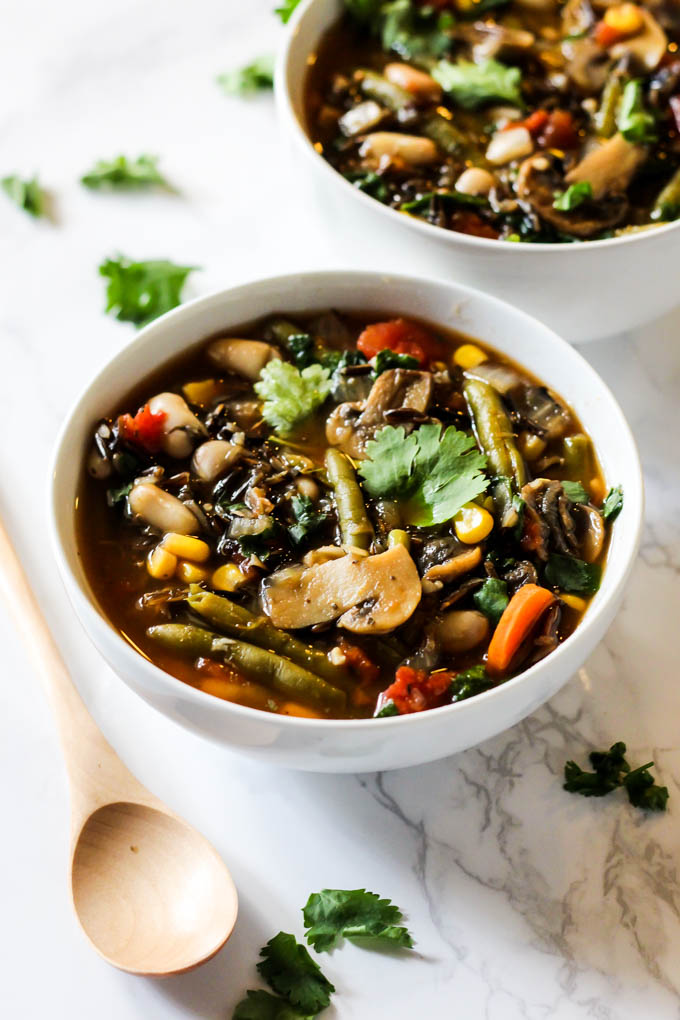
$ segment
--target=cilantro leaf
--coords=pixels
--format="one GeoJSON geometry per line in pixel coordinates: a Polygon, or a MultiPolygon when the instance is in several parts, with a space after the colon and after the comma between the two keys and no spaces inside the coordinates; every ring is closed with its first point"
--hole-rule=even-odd
{"type": "Polygon", "coordinates": [[[445,60],[440,60],[431,73],[445,91],[449,93],[457,104],[470,110],[493,100],[501,100],[517,105],[523,104],[520,90],[521,72],[518,67],[508,67],[493,59],[488,59],[475,64],[461,59],[455,63],[445,60]]]}
{"type": "Polygon", "coordinates": [[[92,190],[106,188],[124,190],[142,189],[154,186],[169,188],[169,184],[157,168],[158,157],[146,155],[140,155],[136,160],[130,160],[123,154],[109,161],[103,160],[97,161],[91,170],[81,177],[81,183],[92,190]]]}
{"type": "Polygon", "coordinates": [[[385,371],[395,368],[416,369],[420,367],[420,362],[412,356],[407,354],[400,354],[387,348],[379,351],[375,358],[375,363],[373,373],[373,378],[376,378],[385,371]]]}
{"type": "Polygon", "coordinates": [[[226,72],[218,76],[217,81],[225,93],[233,95],[244,95],[263,90],[272,90],[274,81],[274,70],[275,58],[273,54],[265,54],[254,59],[251,63],[240,68],[226,72]]]}
{"type": "Polygon", "coordinates": [[[574,761],[570,760],[565,764],[564,773],[565,782],[563,788],[569,792],[575,792],[587,797],[599,797],[604,796],[620,786],[622,781],[621,777],[623,773],[628,772],[630,768],[625,758],[626,746],[624,742],[615,742],[607,752],[594,751],[588,756],[595,772],[587,772],[581,769],[574,761]]]}
{"type": "Polygon", "coordinates": [[[404,203],[399,207],[400,211],[409,212],[419,212],[429,209],[432,204],[441,204],[444,208],[451,207],[483,207],[488,205],[488,199],[482,196],[469,195],[462,192],[442,190],[425,193],[415,200],[404,203]]]}
{"type": "Polygon", "coordinates": [[[588,494],[583,486],[580,482],[574,482],[566,480],[561,482],[565,494],[571,502],[576,503],[586,504],[590,501],[588,494]]]}
{"type": "Polygon", "coordinates": [[[614,521],[623,507],[623,492],[622,487],[618,486],[610,489],[601,509],[602,516],[605,521],[614,521]]]}
{"type": "Polygon", "coordinates": [[[402,506],[406,523],[417,526],[429,526],[450,520],[465,503],[473,499],[487,488],[488,480],[480,473],[486,467],[486,458],[477,450],[474,438],[450,426],[442,433],[442,425],[426,424],[407,436],[403,427],[386,426],[366,446],[366,459],[360,463],[359,472],[370,495],[398,498],[402,506]]]}
{"type": "Polygon", "coordinates": [[[276,431],[285,436],[291,433],[298,424],[304,420],[325,402],[331,390],[330,372],[316,363],[300,370],[291,364],[278,359],[273,359],[262,368],[259,381],[254,384],[255,392],[264,400],[263,417],[276,431]]]}
{"type": "Polygon", "coordinates": [[[579,206],[585,201],[593,197],[592,187],[589,181],[580,181],[570,185],[565,191],[559,193],[555,198],[553,204],[553,208],[560,211],[571,211],[579,206]]]}
{"type": "Polygon", "coordinates": [[[318,530],[327,520],[327,514],[316,511],[312,500],[302,495],[295,495],[291,501],[292,509],[296,519],[296,523],[287,529],[295,545],[299,545],[318,530]]]}
{"type": "Polygon", "coordinates": [[[551,586],[557,587],[569,593],[584,594],[593,594],[599,589],[601,575],[601,567],[597,564],[590,564],[577,558],[554,553],[550,555],[545,570],[545,578],[551,586]]]}
{"type": "Polygon", "coordinates": [[[286,347],[292,358],[294,363],[298,368],[302,368],[306,367],[314,362],[315,343],[311,335],[306,333],[291,334],[286,339],[286,347]]]}
{"type": "Polygon", "coordinates": [[[133,486],[133,482],[130,481],[117,487],[111,487],[107,489],[106,497],[108,506],[113,507],[125,501],[133,486]]]}
{"type": "Polygon", "coordinates": [[[232,1016],[232,1020],[313,1020],[313,1015],[303,1013],[283,999],[263,990],[248,990],[245,998],[238,1003],[232,1016]]]}
{"type": "Polygon", "coordinates": [[[665,811],[669,795],[668,787],[656,785],[652,776],[648,770],[655,765],[653,761],[635,769],[624,776],[623,781],[630,803],[634,806],[650,810],[665,811]]]}
{"type": "Polygon", "coordinates": [[[40,186],[36,175],[31,179],[24,180],[16,175],[10,175],[1,179],[0,184],[11,200],[19,207],[34,217],[42,217],[46,215],[45,202],[45,194],[40,186]]]}
{"type": "Polygon", "coordinates": [[[118,320],[132,322],[139,326],[143,326],[180,304],[182,288],[187,277],[196,267],[178,265],[166,260],[158,260],[134,262],[122,255],[115,259],[106,259],[99,267],[99,274],[108,279],[106,312],[113,312],[118,320]]]}
{"type": "Polygon", "coordinates": [[[330,1004],[330,993],[335,991],[334,987],[323,974],[304,946],[297,943],[295,937],[291,934],[280,932],[259,952],[262,959],[257,965],[257,969],[270,986],[278,993],[282,995],[294,1006],[298,1007],[304,1012],[315,1015],[330,1004]]]}
{"type": "Polygon", "coordinates": [[[374,718],[384,718],[398,715],[400,714],[398,709],[394,702],[390,700],[379,710],[374,714],[374,718]]]}
{"type": "Polygon", "coordinates": [[[282,5],[274,9],[274,13],[278,15],[283,23],[287,24],[295,10],[299,4],[301,0],[283,0],[282,5]]]}
{"type": "Polygon", "coordinates": [[[356,188],[361,191],[382,202],[387,202],[389,199],[389,190],[381,175],[373,171],[349,171],[342,175],[356,188]]]}
{"type": "Polygon", "coordinates": [[[624,88],[617,117],[617,128],[627,141],[640,144],[656,141],[658,136],[655,119],[644,107],[641,80],[628,81],[624,88]]]}
{"type": "Polygon", "coordinates": [[[483,692],[494,686],[494,682],[488,675],[483,665],[477,665],[456,674],[452,680],[449,689],[452,704],[461,701],[483,692]]]}
{"type": "Polygon", "coordinates": [[[392,0],[392,2],[379,4],[379,20],[374,24],[374,28],[381,38],[382,47],[386,52],[393,51],[406,60],[422,57],[436,58],[442,56],[450,47],[451,39],[447,31],[454,22],[450,12],[438,12],[428,5],[420,7],[409,0],[392,0]]]}
{"type": "Polygon", "coordinates": [[[331,950],[338,937],[355,939],[372,938],[387,942],[401,948],[412,948],[413,940],[407,929],[397,925],[402,919],[402,911],[388,899],[382,899],[377,895],[362,889],[350,890],[324,889],[320,892],[310,895],[303,912],[307,940],[318,952],[331,950]]]}
{"type": "Polygon", "coordinates": [[[495,578],[487,578],[481,588],[473,594],[473,600],[477,608],[496,626],[509,602],[507,582],[495,578]]]}

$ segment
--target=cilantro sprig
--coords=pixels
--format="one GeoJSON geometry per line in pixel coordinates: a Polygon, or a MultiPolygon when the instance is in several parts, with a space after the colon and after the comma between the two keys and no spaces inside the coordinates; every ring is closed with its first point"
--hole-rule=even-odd
{"type": "Polygon", "coordinates": [[[109,189],[114,190],[140,190],[155,187],[171,190],[168,182],[158,169],[158,157],[143,154],[135,159],[129,159],[124,155],[120,155],[110,160],[98,160],[91,169],[81,177],[81,184],[93,190],[109,189]]]}
{"type": "Polygon", "coordinates": [[[336,990],[323,974],[319,966],[312,958],[306,948],[298,943],[293,935],[279,931],[260,952],[262,959],[256,966],[262,976],[273,989],[306,1014],[315,1015],[330,1004],[330,994],[336,990]]]}
{"type": "Polygon", "coordinates": [[[442,523],[452,518],[462,506],[486,490],[489,481],[482,473],[487,459],[477,450],[474,438],[450,426],[442,433],[442,425],[426,424],[407,436],[403,427],[386,426],[366,446],[366,459],[362,461],[358,469],[368,493],[376,497],[398,497],[403,508],[405,523],[421,527],[442,523]]]}
{"type": "Polygon", "coordinates": [[[567,761],[564,770],[565,781],[563,787],[566,791],[576,793],[586,797],[603,797],[620,788],[624,788],[632,805],[646,810],[665,811],[669,795],[667,787],[657,785],[648,769],[654,767],[654,762],[649,762],[632,770],[626,758],[626,744],[620,740],[612,745],[608,751],[594,751],[589,754],[589,759],[594,771],[588,772],[582,769],[572,760],[567,761]]]}
{"type": "Polygon", "coordinates": [[[309,537],[319,530],[327,521],[328,515],[322,512],[317,511],[311,499],[303,495],[295,495],[290,502],[296,523],[287,528],[294,545],[300,545],[309,537]]]}
{"type": "Polygon", "coordinates": [[[0,179],[0,185],[12,201],[20,208],[34,217],[44,217],[46,213],[46,204],[45,193],[41,187],[36,176],[30,179],[23,179],[16,175],[10,175],[0,179]]]}
{"type": "Polygon", "coordinates": [[[262,414],[265,420],[281,435],[289,435],[295,428],[325,402],[331,391],[330,372],[318,364],[312,364],[301,370],[289,363],[278,359],[273,359],[262,368],[259,381],[253,385],[257,395],[263,399],[264,403],[262,414]]]}
{"type": "Polygon", "coordinates": [[[407,929],[399,924],[403,916],[401,910],[388,899],[381,899],[377,894],[361,889],[350,890],[324,889],[317,893],[312,893],[303,910],[307,941],[318,952],[329,951],[340,937],[351,939],[371,938],[401,948],[413,948],[413,939],[407,929]]]}
{"type": "Polygon", "coordinates": [[[188,275],[197,267],[177,265],[167,260],[133,261],[123,256],[113,259],[106,259],[99,267],[99,274],[108,279],[106,312],[112,312],[120,321],[130,321],[141,327],[180,304],[182,289],[188,275]]]}
{"type": "Polygon", "coordinates": [[[509,67],[493,59],[489,59],[474,63],[461,59],[455,63],[441,59],[432,71],[432,75],[459,106],[469,109],[473,109],[491,101],[504,101],[520,106],[522,102],[520,87],[521,79],[521,70],[516,67],[509,67]]]}
{"type": "Polygon", "coordinates": [[[232,95],[247,95],[261,91],[272,90],[274,81],[274,67],[275,59],[273,54],[265,54],[256,58],[250,63],[240,68],[228,71],[218,76],[217,81],[225,93],[232,95]]]}
{"type": "Polygon", "coordinates": [[[618,486],[611,488],[605,500],[601,510],[602,516],[605,521],[614,521],[622,509],[624,500],[622,487],[618,486]]]}
{"type": "Polygon", "coordinates": [[[287,24],[295,10],[301,1],[302,0],[283,0],[282,4],[278,7],[274,9],[274,13],[278,15],[283,23],[287,24]]]}

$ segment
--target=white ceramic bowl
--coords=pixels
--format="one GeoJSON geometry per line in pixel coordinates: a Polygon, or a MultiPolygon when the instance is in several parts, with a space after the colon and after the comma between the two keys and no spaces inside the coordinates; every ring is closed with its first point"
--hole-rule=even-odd
{"type": "Polygon", "coordinates": [[[498,300],[455,284],[371,273],[332,271],[285,276],[244,285],[189,303],[149,325],[99,373],[81,396],[62,429],[54,460],[51,514],[54,549],[67,592],[87,633],[117,674],[152,706],[191,730],[279,765],[314,771],[349,772],[394,768],[434,760],[473,745],[518,722],[558,690],[579,667],[601,639],[615,615],[638,548],[643,506],[642,478],[635,443],[618,404],[595,372],[575,350],[536,320],[498,300]],[[412,716],[381,719],[328,721],[279,716],[225,702],[190,687],[148,662],[119,636],[97,605],[78,556],[73,509],[83,460],[96,421],[152,370],[201,339],[274,313],[315,311],[325,308],[418,316],[476,336],[525,365],[571,404],[595,443],[607,483],[623,485],[626,504],[615,526],[603,583],[579,628],[554,653],[516,678],[469,701],[412,716]]]}
{"type": "Polygon", "coordinates": [[[331,226],[341,222],[343,231],[356,237],[359,257],[368,258],[376,241],[402,254],[403,267],[421,274],[432,273],[487,290],[540,318],[571,342],[582,342],[629,330],[674,308],[680,299],[677,283],[680,254],[680,221],[644,232],[608,240],[569,244],[523,244],[479,238],[438,228],[422,220],[399,213],[364,194],[345,180],[313,147],[305,131],[304,87],[309,55],[314,52],[323,33],[336,21],[343,8],[342,0],[305,0],[295,12],[276,70],[276,98],[282,128],[315,183],[316,198],[331,226]]]}

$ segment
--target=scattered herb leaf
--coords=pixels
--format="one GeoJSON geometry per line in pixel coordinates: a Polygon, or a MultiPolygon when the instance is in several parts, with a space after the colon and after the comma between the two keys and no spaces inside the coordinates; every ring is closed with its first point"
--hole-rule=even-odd
{"type": "Polygon", "coordinates": [[[481,588],[473,594],[473,600],[478,609],[496,626],[509,602],[507,583],[500,579],[488,577],[481,588]]]}
{"type": "Polygon", "coordinates": [[[113,507],[125,501],[133,486],[133,482],[131,481],[121,485],[118,487],[111,487],[107,489],[106,497],[108,506],[113,507]]]}
{"type": "Polygon", "coordinates": [[[327,515],[316,510],[311,499],[303,495],[295,495],[291,501],[292,510],[296,519],[296,524],[289,527],[288,532],[295,545],[299,545],[323,526],[327,519],[327,515]]]}
{"type": "Polygon", "coordinates": [[[284,0],[280,7],[275,8],[274,13],[278,15],[283,23],[287,24],[295,10],[299,4],[301,0],[284,0]]]}
{"type": "Polygon", "coordinates": [[[440,60],[431,73],[444,90],[448,92],[457,104],[466,108],[472,109],[491,101],[499,100],[522,106],[522,99],[520,90],[521,72],[518,67],[509,67],[493,59],[488,59],[476,64],[461,59],[455,63],[445,60],[440,60]]]}
{"type": "Polygon", "coordinates": [[[298,944],[294,935],[279,931],[260,952],[262,959],[257,968],[261,975],[274,990],[304,1012],[314,1015],[329,1005],[331,993],[335,991],[334,987],[323,974],[320,968],[303,945],[298,944]]]}
{"type": "Polygon", "coordinates": [[[614,521],[623,507],[623,489],[618,485],[610,490],[603,504],[601,511],[603,519],[607,521],[614,521]]]}
{"type": "Polygon", "coordinates": [[[237,1004],[231,1020],[313,1020],[313,1014],[304,1013],[281,998],[263,990],[250,990],[246,992],[246,997],[237,1004]]]}
{"type": "Polygon", "coordinates": [[[354,187],[361,191],[382,202],[388,202],[390,195],[389,190],[382,177],[374,171],[353,171],[342,174],[354,187]]]}
{"type": "Polygon", "coordinates": [[[432,203],[440,203],[445,207],[482,207],[488,205],[488,201],[484,196],[469,195],[462,192],[452,191],[434,191],[425,193],[417,199],[401,204],[399,210],[405,212],[418,212],[429,209],[432,203]]]}
{"type": "Polygon", "coordinates": [[[581,483],[565,480],[561,483],[564,491],[567,497],[571,502],[585,504],[589,503],[589,495],[581,483]]]}
{"type": "Polygon", "coordinates": [[[157,168],[158,157],[146,155],[140,155],[136,160],[130,160],[123,154],[109,161],[103,160],[97,161],[91,170],[81,177],[81,184],[93,190],[105,188],[123,190],[143,189],[155,186],[169,189],[169,184],[157,168]]]}
{"type": "Polygon", "coordinates": [[[593,197],[592,187],[589,181],[580,181],[572,184],[564,191],[557,194],[553,203],[553,208],[560,211],[571,211],[593,197]]]}
{"type": "Polygon", "coordinates": [[[550,555],[545,570],[545,578],[551,586],[559,588],[568,593],[581,594],[593,594],[599,589],[601,575],[601,567],[597,564],[589,564],[577,558],[554,553],[550,555]]]}
{"type": "Polygon", "coordinates": [[[388,899],[382,899],[377,895],[364,889],[349,890],[326,889],[310,895],[303,912],[307,940],[317,952],[329,951],[339,937],[354,939],[370,938],[379,940],[401,948],[412,948],[413,940],[407,929],[399,924],[403,916],[401,910],[388,899]]]}
{"type": "Polygon", "coordinates": [[[400,714],[398,709],[394,702],[390,700],[378,711],[375,713],[374,718],[383,718],[395,716],[400,714]]]}
{"type": "Polygon", "coordinates": [[[654,762],[650,762],[628,773],[623,779],[623,785],[626,790],[630,802],[633,806],[649,810],[660,811],[665,811],[669,795],[668,787],[656,785],[654,779],[648,770],[654,766],[654,762]]]}
{"type": "Polygon", "coordinates": [[[375,360],[373,372],[373,378],[376,378],[385,371],[396,368],[413,369],[419,369],[420,363],[418,359],[408,354],[400,354],[388,348],[382,350],[375,356],[375,360]]]}
{"type": "Polygon", "coordinates": [[[178,265],[166,260],[158,260],[134,262],[123,256],[116,259],[106,259],[99,267],[99,274],[108,279],[106,312],[113,312],[118,320],[132,322],[141,327],[180,304],[182,288],[187,277],[196,267],[178,265]]]}
{"type": "Polygon", "coordinates": [[[655,118],[645,109],[643,98],[643,90],[641,81],[636,79],[630,81],[625,85],[617,117],[617,125],[618,129],[625,139],[632,143],[641,144],[656,141],[658,137],[655,118]]]}
{"type": "Polygon", "coordinates": [[[449,689],[450,699],[453,704],[483,692],[493,687],[494,683],[488,675],[483,665],[478,665],[460,672],[452,679],[449,689]]]}
{"type": "Polygon", "coordinates": [[[478,451],[473,437],[450,426],[442,433],[442,425],[426,424],[407,436],[403,427],[386,426],[366,446],[366,459],[358,466],[366,489],[371,496],[398,497],[403,507],[405,523],[418,526],[428,526],[450,520],[464,504],[482,493],[488,487],[488,481],[481,473],[486,466],[486,458],[478,451]]]}
{"type": "Polygon", "coordinates": [[[275,59],[273,54],[266,54],[256,58],[250,63],[241,68],[226,72],[218,76],[217,81],[225,93],[232,95],[245,95],[264,90],[272,90],[274,81],[274,69],[275,59]]]}
{"type": "Polygon", "coordinates": [[[36,177],[24,180],[16,175],[10,175],[1,179],[0,183],[3,189],[12,201],[19,207],[36,218],[45,216],[45,195],[36,177]]]}
{"type": "Polygon", "coordinates": [[[331,391],[330,374],[328,370],[317,364],[309,365],[301,371],[293,365],[278,359],[273,359],[262,368],[259,381],[254,384],[255,392],[264,400],[263,417],[276,431],[285,436],[293,431],[295,427],[323,404],[331,391]]]}
{"type": "Polygon", "coordinates": [[[612,745],[609,751],[595,751],[590,753],[589,758],[594,771],[588,773],[570,759],[565,765],[564,773],[565,781],[563,789],[588,797],[599,797],[607,795],[617,788],[624,787],[630,802],[633,806],[649,810],[665,811],[669,795],[668,787],[656,785],[654,779],[648,770],[654,766],[654,762],[649,762],[632,770],[625,757],[626,751],[626,744],[619,741],[612,745]]]}

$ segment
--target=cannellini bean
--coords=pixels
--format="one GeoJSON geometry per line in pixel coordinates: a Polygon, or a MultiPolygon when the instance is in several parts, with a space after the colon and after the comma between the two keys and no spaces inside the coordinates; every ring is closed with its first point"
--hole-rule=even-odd
{"type": "Polygon", "coordinates": [[[243,454],[243,446],[224,440],[208,440],[195,449],[191,464],[191,469],[201,480],[211,482],[217,479],[235,464],[243,454]]]}
{"type": "Polygon", "coordinates": [[[146,523],[163,532],[173,532],[179,534],[193,534],[199,530],[199,522],[193,513],[176,497],[153,484],[145,482],[139,482],[134,486],[129,495],[128,500],[131,511],[142,518],[146,523]]]}
{"type": "Polygon", "coordinates": [[[455,190],[469,195],[478,196],[488,195],[495,184],[495,177],[488,171],[482,168],[476,167],[472,167],[465,170],[457,180],[455,186],[455,190]]]}
{"type": "Polygon", "coordinates": [[[265,364],[274,358],[281,359],[281,354],[276,347],[262,341],[231,338],[222,338],[211,343],[208,349],[208,357],[220,368],[253,381],[257,380],[265,364]]]}
{"type": "Polygon", "coordinates": [[[110,477],[112,473],[112,469],[111,465],[107,459],[101,456],[97,449],[93,449],[88,457],[87,464],[88,473],[94,478],[98,480],[104,480],[110,477]]]}
{"type": "Polygon", "coordinates": [[[442,92],[441,87],[436,80],[426,73],[416,69],[405,63],[394,62],[387,65],[383,72],[388,81],[406,90],[418,99],[430,102],[437,102],[441,97],[442,92]]]}
{"type": "Polygon", "coordinates": [[[533,139],[527,128],[520,126],[497,132],[491,139],[486,154],[487,160],[494,165],[500,166],[529,155],[533,150],[533,139]]]}
{"type": "Polygon", "coordinates": [[[439,639],[445,652],[453,654],[465,652],[479,645],[487,637],[489,630],[489,624],[487,618],[480,612],[472,610],[452,610],[443,615],[436,628],[436,635],[439,639]]]}
{"type": "Polygon", "coordinates": [[[367,100],[350,109],[338,119],[338,125],[343,134],[349,138],[365,132],[376,126],[383,118],[385,111],[375,100],[367,100]]]}
{"type": "Polygon", "coordinates": [[[427,138],[393,132],[376,132],[367,136],[361,146],[359,153],[362,158],[378,165],[385,159],[391,160],[398,159],[411,166],[427,165],[435,162],[440,158],[438,149],[434,142],[427,138]]]}
{"type": "Polygon", "coordinates": [[[203,425],[190,409],[183,397],[171,392],[163,392],[153,397],[149,402],[149,408],[152,413],[164,412],[166,417],[163,423],[163,437],[161,445],[164,452],[173,457],[180,458],[188,456],[193,449],[195,436],[205,435],[206,431],[203,425]]]}
{"type": "Polygon", "coordinates": [[[303,476],[301,476],[296,479],[295,484],[299,493],[314,502],[319,498],[319,487],[315,480],[311,478],[303,476]]]}

